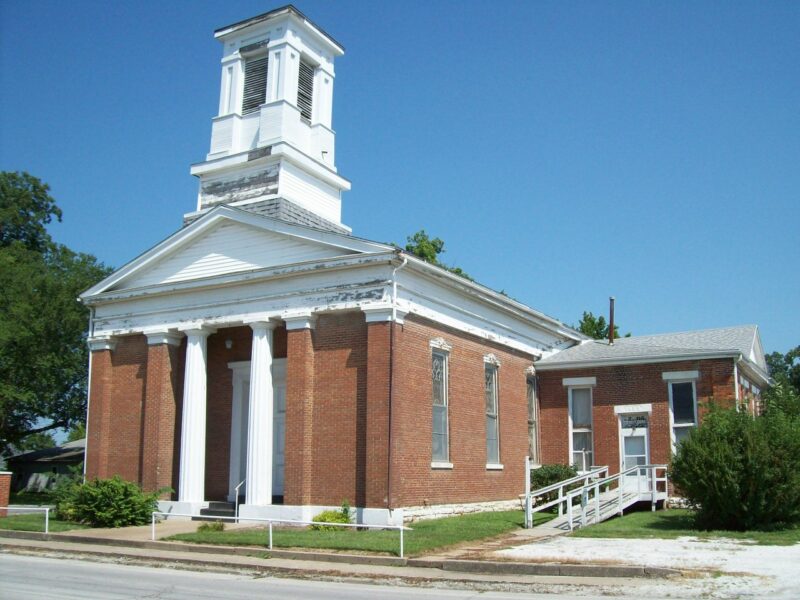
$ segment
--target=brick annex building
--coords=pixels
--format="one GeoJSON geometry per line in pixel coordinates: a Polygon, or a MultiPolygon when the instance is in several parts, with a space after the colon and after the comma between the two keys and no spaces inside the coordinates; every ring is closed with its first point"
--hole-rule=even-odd
{"type": "Polygon", "coordinates": [[[347,499],[366,522],[399,522],[415,515],[451,512],[454,505],[491,509],[516,502],[523,489],[525,455],[544,463],[608,464],[614,472],[622,463],[667,462],[671,445],[698,421],[698,403],[711,398],[743,406],[768,381],[763,354],[755,327],[623,339],[614,344],[592,341],[564,324],[507,297],[383,244],[355,237],[341,221],[341,193],[351,186],[336,170],[332,121],[334,60],[344,53],[341,45],[290,5],[215,31],[223,49],[219,113],[212,121],[211,149],[205,161],[191,167],[200,185],[196,211],[184,215],[183,228],[81,295],[92,312],[86,476],[108,477],[117,474],[151,489],[169,487],[176,491],[163,507],[193,514],[211,502],[243,498],[240,515],[306,519],[347,499]]]}

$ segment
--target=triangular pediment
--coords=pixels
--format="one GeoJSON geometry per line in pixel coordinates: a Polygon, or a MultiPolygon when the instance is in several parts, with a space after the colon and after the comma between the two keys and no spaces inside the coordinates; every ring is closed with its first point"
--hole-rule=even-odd
{"type": "Polygon", "coordinates": [[[170,284],[275,267],[385,250],[388,246],[363,240],[342,234],[320,231],[279,221],[222,206],[180,231],[119,270],[85,293],[82,297],[89,297],[99,293],[170,284]]]}

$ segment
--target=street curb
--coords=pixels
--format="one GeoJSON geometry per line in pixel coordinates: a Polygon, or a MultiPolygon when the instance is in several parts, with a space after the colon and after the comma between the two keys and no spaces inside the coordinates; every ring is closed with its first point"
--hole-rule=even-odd
{"type": "MultiPolygon", "coordinates": [[[[99,545],[123,548],[132,548],[229,556],[244,556],[251,557],[260,552],[268,554],[270,558],[292,559],[319,562],[400,567],[414,567],[439,569],[444,571],[491,575],[526,575],[580,577],[641,578],[680,576],[681,572],[675,569],[630,566],[562,564],[554,563],[532,563],[445,559],[431,560],[423,558],[412,559],[376,556],[281,550],[270,550],[266,548],[188,544],[174,542],[130,541],[69,535],[7,530],[0,530],[0,538],[99,545]]],[[[175,561],[193,564],[232,567],[229,563],[218,561],[195,561],[181,557],[175,561]]],[[[105,554],[98,551],[84,551],[91,554],[105,554]]],[[[265,565],[265,569],[276,569],[265,565]]]]}

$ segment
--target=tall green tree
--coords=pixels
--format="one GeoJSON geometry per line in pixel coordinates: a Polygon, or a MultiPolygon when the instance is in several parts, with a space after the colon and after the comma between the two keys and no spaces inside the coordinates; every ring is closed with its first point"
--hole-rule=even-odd
{"type": "Polygon", "coordinates": [[[86,344],[89,311],[76,300],[78,294],[106,276],[111,271],[90,255],[76,252],[52,240],[45,227],[53,218],[60,219],[61,212],[48,192],[48,186],[29,174],[2,172],[0,176],[0,296],[0,452],[7,452],[10,447],[22,447],[26,437],[60,428],[68,429],[85,418],[88,353],[86,344]]]}
{"type": "Polygon", "coordinates": [[[783,354],[774,351],[765,357],[773,383],[764,393],[764,401],[767,411],[779,411],[791,416],[800,416],[800,345],[783,354]]]}
{"type": "Polygon", "coordinates": [[[443,268],[470,281],[475,280],[459,267],[449,266],[439,260],[439,255],[444,253],[444,241],[437,237],[432,239],[423,228],[412,236],[408,236],[405,250],[410,253],[427,262],[443,268]]]}
{"type": "MultiPolygon", "coordinates": [[[[594,339],[607,339],[609,332],[609,324],[602,315],[595,317],[592,312],[584,311],[582,317],[577,326],[572,326],[577,330],[594,339]]],[[[614,325],[614,335],[615,339],[622,337],[620,334],[618,324],[614,325]]],[[[632,334],[628,333],[623,337],[630,337],[632,334]]]]}

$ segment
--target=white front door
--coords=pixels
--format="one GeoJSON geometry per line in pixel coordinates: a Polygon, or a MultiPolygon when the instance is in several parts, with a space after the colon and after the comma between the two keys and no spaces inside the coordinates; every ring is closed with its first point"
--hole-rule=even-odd
{"type": "MultiPolygon", "coordinates": [[[[236,486],[240,485],[238,493],[240,497],[245,496],[247,485],[246,479],[248,438],[250,371],[250,361],[228,363],[233,372],[233,394],[232,398],[229,489],[228,500],[234,502],[236,494],[236,486]]],[[[284,495],[284,478],[286,387],[286,359],[274,359],[272,369],[274,397],[273,404],[273,496],[280,496],[284,495]]]]}
{"type": "MultiPolygon", "coordinates": [[[[649,440],[648,431],[649,419],[647,414],[625,414],[620,416],[621,446],[621,472],[639,465],[645,465],[649,463],[649,440]]],[[[625,477],[625,489],[639,489],[643,492],[647,490],[647,474],[643,471],[636,471],[625,477]]]]}

